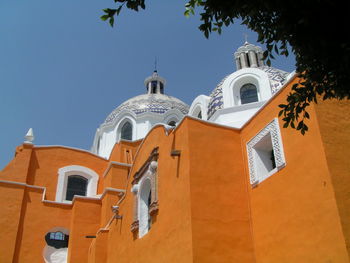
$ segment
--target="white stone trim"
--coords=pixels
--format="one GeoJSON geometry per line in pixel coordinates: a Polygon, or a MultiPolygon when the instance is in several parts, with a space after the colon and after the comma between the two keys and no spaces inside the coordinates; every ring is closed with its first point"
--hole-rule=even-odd
{"type": "MultiPolygon", "coordinates": [[[[123,126],[126,122],[129,122],[132,126],[132,137],[131,141],[133,141],[136,137],[136,123],[135,119],[130,116],[126,115],[123,119],[121,119],[117,125],[117,136],[116,134],[117,141],[118,143],[121,139],[121,130],[123,126]]],[[[125,140],[124,138],[123,140],[125,140]]]]}
{"type": "Polygon", "coordinates": [[[91,197],[96,196],[97,190],[97,186],[99,178],[99,176],[96,172],[89,168],[83,166],[75,165],[71,165],[69,166],[63,167],[58,170],[58,176],[55,201],[60,202],[71,203],[72,201],[65,200],[65,197],[67,189],[68,176],[75,175],[79,175],[87,179],[88,181],[87,189],[87,193],[86,195],[87,197],[91,197]]]}
{"type": "Polygon", "coordinates": [[[250,182],[253,186],[261,182],[285,166],[286,164],[281,135],[279,127],[278,118],[275,118],[264,128],[255,136],[247,143],[248,165],[249,168],[250,182]],[[264,137],[270,133],[275,159],[276,168],[271,171],[265,176],[259,176],[259,172],[257,169],[256,158],[256,152],[254,148],[264,137]]]}
{"type": "Polygon", "coordinates": [[[145,203],[148,200],[143,200],[148,197],[142,196],[150,191],[152,196],[152,180],[150,176],[144,176],[139,183],[139,189],[137,193],[138,205],[138,215],[139,229],[138,233],[140,238],[147,234],[149,230],[149,226],[148,223],[150,215],[149,214],[149,209],[145,203]]]}
{"type": "Polygon", "coordinates": [[[253,84],[257,87],[258,97],[259,101],[263,101],[268,99],[272,96],[270,84],[269,79],[267,73],[260,69],[256,68],[244,68],[233,73],[226,78],[222,85],[223,97],[223,108],[227,108],[239,105],[241,105],[240,92],[241,87],[245,84],[249,83],[253,84]]]}
{"type": "Polygon", "coordinates": [[[207,120],[208,105],[211,97],[203,95],[198,95],[193,101],[190,108],[188,115],[198,118],[197,116],[201,110],[202,118],[203,120],[207,120]]]}
{"type": "Polygon", "coordinates": [[[106,187],[101,195],[97,195],[93,197],[81,196],[74,196],[72,202],[60,202],[56,201],[46,200],[46,187],[31,185],[24,183],[16,182],[12,181],[0,180],[0,183],[12,185],[17,185],[30,188],[42,190],[42,197],[41,201],[44,203],[60,205],[67,206],[72,206],[77,198],[79,199],[94,200],[102,200],[108,191],[109,192],[116,192],[120,195],[125,195],[126,190],[107,187],[106,187]]]}

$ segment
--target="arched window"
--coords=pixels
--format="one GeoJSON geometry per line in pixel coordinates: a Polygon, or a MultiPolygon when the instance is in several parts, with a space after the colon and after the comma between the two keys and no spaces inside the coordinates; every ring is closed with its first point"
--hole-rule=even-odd
{"type": "Polygon", "coordinates": [[[86,196],[87,189],[88,179],[78,175],[73,175],[68,177],[67,189],[66,194],[66,200],[72,201],[71,200],[73,199],[74,195],[86,196]]]}
{"type": "Polygon", "coordinates": [[[250,84],[246,84],[241,87],[240,92],[241,104],[245,104],[255,102],[259,101],[258,100],[258,95],[256,86],[254,84],[248,83],[250,84]]]}
{"type": "Polygon", "coordinates": [[[171,121],[167,124],[170,126],[176,127],[174,126],[176,126],[176,122],[175,121],[171,121]]]}
{"type": "Polygon", "coordinates": [[[199,119],[202,119],[202,112],[200,111],[197,116],[199,119]]]}
{"type": "Polygon", "coordinates": [[[121,139],[130,140],[132,140],[132,124],[128,121],[124,123],[121,129],[121,139]]]}
{"type": "Polygon", "coordinates": [[[150,209],[152,197],[151,187],[151,183],[149,179],[145,179],[141,186],[139,198],[139,237],[141,237],[145,235],[149,230],[151,226],[151,222],[150,209]]]}

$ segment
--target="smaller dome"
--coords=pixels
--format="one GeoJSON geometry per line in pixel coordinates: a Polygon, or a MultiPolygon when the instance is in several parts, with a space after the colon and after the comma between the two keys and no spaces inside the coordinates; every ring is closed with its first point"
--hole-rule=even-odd
{"type": "MultiPolygon", "coordinates": [[[[262,67],[257,68],[267,73],[270,84],[271,92],[273,94],[275,94],[285,83],[289,74],[290,73],[275,68],[266,66],[262,66],[262,67]]],[[[210,100],[208,106],[208,119],[218,110],[223,108],[223,95],[222,86],[224,82],[229,76],[233,74],[232,72],[231,74],[227,75],[216,87],[212,92],[210,95],[210,100]]]]}

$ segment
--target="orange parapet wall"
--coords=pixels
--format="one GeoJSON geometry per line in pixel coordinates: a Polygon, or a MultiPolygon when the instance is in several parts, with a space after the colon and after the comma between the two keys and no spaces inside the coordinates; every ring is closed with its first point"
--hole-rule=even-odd
{"type": "MultiPolygon", "coordinates": [[[[326,261],[339,262],[348,262],[348,255],[345,247],[344,236],[341,228],[337,205],[337,201],[334,197],[334,193],[319,126],[314,105],[308,108],[311,118],[308,124],[309,130],[304,137],[298,131],[288,128],[282,128],[283,123],[280,119],[280,127],[286,161],[286,166],[278,172],[265,180],[255,188],[248,187],[251,202],[252,220],[251,218],[257,262],[322,262],[326,261]]],[[[278,105],[284,103],[293,81],[281,93],[270,101],[242,130],[243,155],[245,159],[246,176],[249,176],[247,154],[245,145],[252,138],[271,120],[277,116],[279,110],[278,105]]]]}
{"type": "Polygon", "coordinates": [[[318,104],[315,106],[316,114],[327,161],[328,167],[331,177],[340,217],[343,231],[346,242],[348,253],[350,258],[350,190],[350,163],[349,159],[350,153],[350,102],[347,100],[342,101],[332,100],[323,101],[320,99],[318,104]]]}

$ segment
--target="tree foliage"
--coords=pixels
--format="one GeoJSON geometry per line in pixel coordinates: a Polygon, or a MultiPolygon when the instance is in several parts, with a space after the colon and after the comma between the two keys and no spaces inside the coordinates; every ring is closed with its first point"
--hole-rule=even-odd
{"type": "MultiPolygon", "coordinates": [[[[303,134],[308,130],[305,120],[310,118],[307,109],[311,102],[317,103],[317,99],[350,99],[349,87],[350,81],[350,48],[347,24],[349,4],[345,2],[326,0],[293,1],[259,0],[246,1],[238,0],[189,0],[185,5],[184,16],[190,16],[196,9],[201,11],[199,28],[207,38],[213,31],[221,34],[223,27],[231,26],[235,21],[239,21],[258,34],[257,42],[267,46],[264,55],[267,65],[271,65],[271,60],[276,55],[289,56],[288,45],[296,56],[296,72],[300,74],[301,81],[292,87],[292,91],[288,94],[286,104],[280,104],[280,116],[283,116],[284,128],[289,126],[298,130],[303,134]]],[[[123,7],[133,10],[145,9],[145,0],[114,0],[117,8],[104,10],[105,14],[100,18],[108,21],[112,27],[114,23],[114,17],[119,14],[123,7]]]]}

